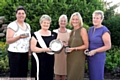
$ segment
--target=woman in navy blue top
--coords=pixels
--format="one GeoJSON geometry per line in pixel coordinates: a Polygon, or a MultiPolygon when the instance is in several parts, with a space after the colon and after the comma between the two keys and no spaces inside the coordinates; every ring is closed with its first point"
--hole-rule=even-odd
{"type": "Polygon", "coordinates": [[[89,51],[90,51],[88,55],[87,53],[88,58],[87,56],[88,63],[89,75],[90,80],[104,80],[104,68],[106,56],[105,51],[109,50],[111,47],[111,42],[110,33],[106,26],[102,25],[102,22],[104,18],[104,13],[100,10],[96,10],[95,12],[94,10],[92,17],[93,17],[92,21],[94,26],[91,27],[88,32],[89,40],[89,51]]]}

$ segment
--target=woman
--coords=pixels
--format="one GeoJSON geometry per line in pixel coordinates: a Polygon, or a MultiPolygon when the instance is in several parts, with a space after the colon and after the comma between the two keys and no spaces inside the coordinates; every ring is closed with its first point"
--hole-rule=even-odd
{"type": "Polygon", "coordinates": [[[24,7],[20,6],[18,8],[17,6],[16,13],[16,17],[17,19],[9,24],[7,27],[6,40],[6,41],[9,45],[8,50],[9,63],[10,69],[10,77],[27,77],[28,65],[28,59],[29,45],[30,37],[31,39],[30,32],[30,26],[29,24],[24,22],[24,21],[26,17],[26,11],[24,7]]]}
{"type": "Polygon", "coordinates": [[[102,25],[102,22],[104,18],[104,14],[101,10],[97,10],[93,12],[92,16],[93,20],[92,18],[93,25],[89,30],[88,34],[89,38],[89,45],[90,43],[89,48],[90,51],[89,54],[86,55],[88,55],[87,60],[88,60],[88,64],[89,74],[90,80],[104,80],[104,69],[106,54],[105,56],[105,51],[109,50],[111,48],[111,44],[110,33],[106,26],[102,25]]]}
{"type": "MultiPolygon", "coordinates": [[[[63,47],[62,51],[56,54],[55,55],[55,61],[54,68],[55,80],[65,80],[66,78],[67,73],[66,66],[67,62],[66,64],[66,57],[67,57],[65,52],[63,47]]],[[[69,35],[71,30],[67,29],[66,30],[67,21],[68,23],[67,18],[67,16],[63,14],[63,16],[62,14],[59,18],[59,28],[53,31],[59,34],[58,35],[57,38],[63,42],[64,46],[67,46],[68,44],[69,35]]]]}
{"type": "Polygon", "coordinates": [[[33,33],[35,34],[32,35],[31,42],[31,51],[33,51],[34,52],[32,56],[32,62],[31,77],[35,78],[33,77],[35,77],[36,80],[53,80],[54,68],[54,55],[50,54],[52,53],[50,49],[49,50],[49,45],[51,41],[57,38],[57,33],[53,32],[52,32],[49,30],[50,26],[51,20],[50,16],[46,15],[42,15],[39,21],[40,23],[41,29],[33,33]]]}
{"type": "Polygon", "coordinates": [[[79,12],[76,12],[72,14],[70,20],[70,24],[73,28],[72,33],[71,31],[70,38],[68,44],[70,47],[68,50],[69,52],[67,55],[67,68],[68,80],[82,80],[84,79],[84,75],[85,61],[85,57],[84,50],[88,48],[88,37],[86,29],[83,27],[83,23],[81,15],[80,16],[79,12]]]}

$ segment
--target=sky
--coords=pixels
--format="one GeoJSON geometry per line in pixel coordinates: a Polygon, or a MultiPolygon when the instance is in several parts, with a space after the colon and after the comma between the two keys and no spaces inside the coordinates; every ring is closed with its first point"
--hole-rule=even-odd
{"type": "MultiPolygon", "coordinates": [[[[111,2],[112,1],[111,6],[115,4],[120,3],[120,0],[104,0],[104,1],[111,2]]],[[[116,12],[120,13],[120,7],[119,7],[115,9],[115,13],[116,12]]]]}

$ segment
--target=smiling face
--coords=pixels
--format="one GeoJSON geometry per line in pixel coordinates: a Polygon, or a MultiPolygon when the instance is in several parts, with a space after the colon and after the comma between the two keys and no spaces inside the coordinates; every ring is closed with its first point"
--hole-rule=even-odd
{"type": "Polygon", "coordinates": [[[60,27],[66,27],[67,23],[67,19],[66,21],[65,17],[62,17],[59,22],[60,27]]]}
{"type": "Polygon", "coordinates": [[[75,27],[76,26],[80,26],[80,24],[79,19],[77,15],[75,15],[73,16],[71,22],[73,27],[74,26],[75,27]]]}
{"type": "Polygon", "coordinates": [[[103,20],[101,15],[99,14],[93,14],[92,21],[94,26],[98,26],[101,25],[103,20]]]}
{"type": "Polygon", "coordinates": [[[41,23],[41,28],[47,30],[49,29],[50,25],[50,21],[48,20],[43,20],[41,23]]]}
{"type": "Polygon", "coordinates": [[[16,17],[18,21],[23,22],[24,22],[25,18],[26,18],[26,14],[24,10],[18,10],[16,14],[16,17]]]}

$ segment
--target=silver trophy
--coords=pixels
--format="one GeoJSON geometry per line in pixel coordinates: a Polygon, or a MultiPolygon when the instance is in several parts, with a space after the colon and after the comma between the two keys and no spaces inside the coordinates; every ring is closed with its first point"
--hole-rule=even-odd
{"type": "Polygon", "coordinates": [[[23,36],[29,36],[29,33],[25,33],[23,34],[21,35],[23,36]]]}
{"type": "Polygon", "coordinates": [[[62,41],[55,39],[57,40],[52,40],[50,43],[49,47],[53,52],[58,53],[62,50],[63,46],[63,45],[62,41]]]}
{"type": "Polygon", "coordinates": [[[65,53],[69,53],[70,51],[69,50],[70,46],[67,46],[65,48],[64,47],[65,53]]]}
{"type": "Polygon", "coordinates": [[[86,50],[85,53],[87,55],[91,52],[88,50],[86,50]]]}

